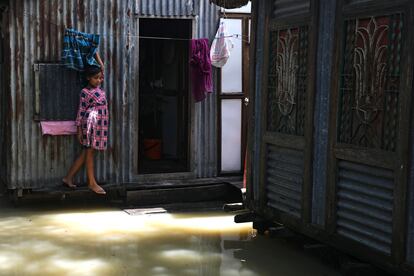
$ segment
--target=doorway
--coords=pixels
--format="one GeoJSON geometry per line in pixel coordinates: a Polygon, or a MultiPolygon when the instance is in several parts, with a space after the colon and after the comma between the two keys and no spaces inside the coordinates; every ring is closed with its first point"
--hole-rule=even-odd
{"type": "Polygon", "coordinates": [[[140,174],[169,173],[189,171],[189,128],[190,122],[188,62],[189,48],[189,41],[191,37],[192,21],[185,19],[152,19],[141,18],[139,22],[140,43],[139,96],[139,152],[138,169],[140,174]]]}

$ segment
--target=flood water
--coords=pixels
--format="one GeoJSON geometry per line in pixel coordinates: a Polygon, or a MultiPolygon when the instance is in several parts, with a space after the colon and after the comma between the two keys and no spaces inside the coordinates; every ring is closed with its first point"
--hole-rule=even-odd
{"type": "Polygon", "coordinates": [[[264,236],[257,236],[250,223],[238,224],[233,223],[234,215],[222,212],[169,214],[165,213],[128,214],[122,210],[115,208],[56,210],[56,208],[35,208],[1,208],[0,221],[0,275],[141,275],[161,276],[174,275],[182,276],[189,275],[266,275],[277,276],[304,275],[309,276],[340,275],[331,268],[323,264],[321,260],[293,247],[283,239],[274,239],[264,236]]]}

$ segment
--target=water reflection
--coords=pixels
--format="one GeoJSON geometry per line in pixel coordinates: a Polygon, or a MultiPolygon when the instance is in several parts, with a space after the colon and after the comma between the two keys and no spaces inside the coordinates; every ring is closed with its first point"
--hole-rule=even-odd
{"type": "Polygon", "coordinates": [[[160,214],[131,215],[116,209],[61,211],[10,209],[3,209],[0,218],[0,275],[153,275],[157,276],[168,275],[316,275],[337,275],[334,271],[322,265],[319,261],[290,247],[282,241],[261,237],[256,237],[250,223],[240,224],[233,223],[233,216],[225,213],[173,214],[164,213],[160,214]]]}

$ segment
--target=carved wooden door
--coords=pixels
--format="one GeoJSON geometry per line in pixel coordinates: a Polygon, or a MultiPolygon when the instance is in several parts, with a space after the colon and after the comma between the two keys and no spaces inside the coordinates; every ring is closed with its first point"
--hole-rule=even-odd
{"type": "Polygon", "coordinates": [[[404,213],[408,140],[411,74],[409,65],[412,60],[408,50],[408,22],[412,21],[409,12],[412,4],[403,5],[397,1],[369,1],[348,0],[340,2],[338,12],[336,75],[333,85],[333,92],[331,130],[331,149],[328,216],[328,229],[351,247],[358,248],[362,245],[381,255],[391,256],[396,260],[401,259],[404,236],[404,213]]]}
{"type": "Polygon", "coordinates": [[[262,185],[261,205],[275,215],[281,215],[297,221],[308,221],[310,213],[310,204],[311,178],[310,174],[311,158],[313,108],[314,41],[315,41],[311,1],[305,0],[288,2],[275,0],[269,8],[271,15],[267,34],[266,67],[267,72],[265,73],[266,93],[263,106],[267,109],[264,115],[262,150],[262,185]]]}

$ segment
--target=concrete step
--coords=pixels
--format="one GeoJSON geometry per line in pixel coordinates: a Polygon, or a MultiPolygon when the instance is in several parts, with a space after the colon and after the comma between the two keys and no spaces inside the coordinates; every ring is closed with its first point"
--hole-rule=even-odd
{"type": "Polygon", "coordinates": [[[184,186],[169,186],[171,187],[159,186],[147,187],[146,189],[132,190],[126,190],[126,205],[140,206],[160,204],[191,202],[216,201],[222,201],[225,203],[229,203],[242,202],[242,195],[241,190],[229,183],[215,183],[213,184],[194,185],[184,186]]]}

